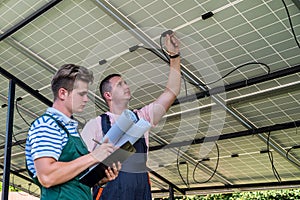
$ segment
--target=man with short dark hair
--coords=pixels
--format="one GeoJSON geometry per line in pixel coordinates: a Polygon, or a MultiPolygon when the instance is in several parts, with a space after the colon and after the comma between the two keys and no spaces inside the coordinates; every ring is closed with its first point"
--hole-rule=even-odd
{"type": "MultiPolygon", "coordinates": [[[[152,199],[148,174],[146,164],[148,147],[148,132],[134,144],[137,153],[130,157],[122,164],[122,168],[117,179],[106,184],[101,195],[101,200],[110,200],[114,199],[123,200],[148,200],[152,199]]],[[[165,44],[166,50],[170,57],[170,71],[166,87],[163,93],[152,103],[138,110],[134,110],[138,118],[142,118],[147,121],[153,126],[157,125],[163,116],[173,103],[180,91],[181,83],[179,42],[173,33],[166,35],[165,44]]],[[[109,118],[110,124],[114,124],[116,120],[121,114],[125,110],[128,108],[128,104],[131,98],[130,88],[120,74],[111,74],[102,81],[100,85],[100,92],[103,98],[106,102],[109,108],[109,112],[104,113],[109,118]]],[[[99,141],[102,139],[104,134],[102,124],[102,120],[101,115],[88,122],[82,131],[82,136],[90,151],[98,145],[92,141],[93,138],[99,141]]]]}

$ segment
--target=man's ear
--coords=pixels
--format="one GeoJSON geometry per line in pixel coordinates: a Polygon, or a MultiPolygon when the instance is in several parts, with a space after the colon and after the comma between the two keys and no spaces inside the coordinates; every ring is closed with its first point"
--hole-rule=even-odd
{"type": "Polygon", "coordinates": [[[104,92],[104,98],[108,100],[111,100],[111,93],[109,92],[104,92]]]}
{"type": "Polygon", "coordinates": [[[64,88],[60,88],[58,91],[58,98],[63,100],[67,97],[68,93],[68,91],[64,88]]]}

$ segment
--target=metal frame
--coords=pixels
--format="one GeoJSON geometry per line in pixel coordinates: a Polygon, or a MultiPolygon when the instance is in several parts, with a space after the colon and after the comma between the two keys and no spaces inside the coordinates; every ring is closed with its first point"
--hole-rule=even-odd
{"type": "Polygon", "coordinates": [[[149,147],[149,151],[153,151],[163,149],[173,148],[177,147],[190,145],[199,144],[215,141],[219,140],[232,139],[234,138],[247,136],[256,135],[264,133],[293,128],[300,126],[300,120],[296,121],[288,122],[285,123],[272,125],[271,126],[267,126],[251,130],[240,131],[221,135],[212,136],[208,136],[192,140],[185,141],[173,143],[166,145],[160,145],[149,147]]]}
{"type": "Polygon", "coordinates": [[[32,95],[38,99],[42,102],[49,106],[53,105],[52,104],[52,101],[51,101],[42,95],[36,90],[33,89],[22,81],[7,71],[1,67],[0,68],[0,74],[1,74],[8,79],[14,80],[17,85],[32,95]]]}
{"type": "MultiPolygon", "coordinates": [[[[58,3],[63,0],[55,0],[46,4],[25,19],[6,31],[6,32],[0,35],[0,41],[4,40],[4,41],[18,50],[22,53],[30,58],[34,61],[50,71],[55,72],[55,67],[54,67],[20,44],[13,39],[8,37],[32,21],[58,3]]],[[[127,29],[134,30],[133,34],[142,42],[152,47],[158,47],[152,40],[125,17],[121,13],[111,6],[108,2],[96,0],[100,7],[110,14],[117,22],[127,29]]],[[[244,81],[231,84],[225,86],[225,92],[240,88],[279,77],[299,72],[300,68],[298,64],[297,66],[276,72],[269,75],[265,75],[244,81]]],[[[37,91],[32,89],[20,80],[9,73],[0,67],[0,73],[9,79],[10,79],[10,92],[14,93],[15,83],[47,105],[51,107],[52,102],[43,96],[37,91]]],[[[212,95],[224,92],[224,89],[214,88],[208,91],[203,85],[201,81],[187,70],[183,65],[182,67],[182,73],[191,81],[198,85],[200,90],[205,91],[203,92],[197,93],[199,98],[206,97],[208,93],[212,95]]],[[[221,100],[214,96],[213,97],[216,103],[221,105],[225,110],[231,114],[247,128],[250,130],[244,132],[248,134],[250,131],[253,135],[253,131],[263,130],[267,127],[257,128],[241,116],[233,109],[225,105],[221,100]]],[[[188,191],[179,188],[158,174],[156,174],[157,177],[170,185],[169,191],[171,197],[175,195],[173,189],[174,188],[181,192],[188,191]]],[[[279,146],[274,143],[272,143],[273,148],[282,155],[285,155],[285,151],[279,146]]],[[[94,102],[103,106],[105,105],[101,99],[92,94],[89,96],[96,98],[94,102]]],[[[162,52],[156,51],[155,54],[166,61],[162,52]]],[[[10,108],[12,103],[13,104],[12,98],[15,99],[12,93],[8,98],[10,108]]],[[[299,121],[289,123],[299,126],[299,121]]],[[[226,134],[225,138],[235,137],[232,135],[226,134]]],[[[156,139],[162,143],[166,143],[158,137],[156,139]]],[[[266,141],[266,137],[261,136],[262,141],[266,141]]],[[[12,120],[7,127],[12,126],[12,120]]],[[[229,184],[231,188],[237,186],[229,184]]],[[[230,183],[229,181],[225,179],[225,183],[230,183]]],[[[8,140],[7,143],[6,147],[10,145],[8,140]]],[[[175,144],[167,144],[169,146],[175,144]]],[[[14,112],[9,109],[9,112],[14,112]]],[[[9,134],[9,129],[6,133],[9,134]]],[[[149,147],[151,149],[156,147],[149,147]]],[[[7,159],[6,155],[4,159],[7,159]]],[[[4,171],[6,171],[4,165],[4,171]]],[[[220,177],[224,181],[224,178],[220,177]]],[[[217,138],[220,140],[221,137],[217,138]]],[[[10,143],[11,147],[13,144],[10,143]]]]}
{"type": "Polygon", "coordinates": [[[9,82],[8,105],[8,110],[6,122],[6,135],[5,139],[4,164],[3,173],[2,192],[2,198],[3,200],[7,200],[8,198],[9,182],[10,178],[10,174],[11,154],[12,137],[13,127],[14,110],[15,90],[15,81],[12,79],[10,79],[9,82]]]}
{"type": "Polygon", "coordinates": [[[55,6],[57,4],[63,0],[53,0],[44,5],[40,8],[34,12],[26,18],[22,20],[18,23],[12,27],[7,30],[7,31],[0,35],[0,41],[1,41],[8,37],[19,30],[20,29],[38,17],[44,13],[48,10],[55,6]]]}
{"type": "MultiPolygon", "coordinates": [[[[115,21],[121,25],[126,29],[131,31],[133,35],[145,45],[150,47],[156,55],[158,55],[161,59],[166,60],[164,56],[161,52],[157,50],[158,45],[157,45],[144,33],[137,27],[128,19],[108,2],[103,0],[96,0],[100,8],[101,8],[111,16],[115,21]]],[[[226,111],[229,113],[245,127],[250,130],[254,130],[258,128],[257,127],[238,113],[232,108],[226,106],[224,102],[217,96],[210,96],[214,101],[226,111]]],[[[192,82],[199,86],[200,90],[207,92],[207,88],[203,86],[204,84],[192,74],[182,65],[182,73],[192,82]]],[[[283,156],[287,153],[281,146],[277,144],[272,140],[270,140],[269,143],[270,146],[275,149],[276,152],[283,156]]],[[[258,136],[262,141],[266,142],[267,140],[266,136],[259,134],[258,136]]],[[[158,142],[161,141],[158,137],[158,142]]],[[[294,161],[299,162],[298,159],[294,161]]],[[[172,198],[171,194],[170,192],[170,198],[172,198]]],[[[184,155],[183,153],[183,157],[187,157],[184,155]]],[[[215,175],[218,176],[218,174],[215,175]]]]}
{"type": "Polygon", "coordinates": [[[187,102],[191,100],[194,101],[196,96],[197,99],[199,99],[213,95],[219,94],[224,92],[228,92],[233,90],[238,89],[256,84],[275,79],[275,78],[279,78],[290,75],[300,72],[300,64],[299,64],[292,67],[281,70],[276,71],[269,74],[263,75],[245,80],[222,86],[213,88],[208,91],[199,92],[195,94],[180,98],[179,98],[171,105],[176,105],[178,104],[187,102]]]}
{"type": "MultiPolygon", "coordinates": [[[[2,197],[3,200],[8,200],[9,181],[10,173],[11,153],[12,139],[13,117],[14,110],[15,90],[15,86],[16,84],[42,101],[48,105],[52,105],[51,101],[41,95],[35,90],[34,90],[28,86],[20,80],[0,67],[0,73],[4,76],[10,80],[8,100],[8,111],[6,129],[5,155],[4,160],[3,176],[2,197]]],[[[8,37],[32,21],[45,12],[53,7],[62,0],[54,0],[46,4],[30,15],[26,18],[22,20],[2,34],[0,36],[0,41],[1,41],[8,37]]]]}

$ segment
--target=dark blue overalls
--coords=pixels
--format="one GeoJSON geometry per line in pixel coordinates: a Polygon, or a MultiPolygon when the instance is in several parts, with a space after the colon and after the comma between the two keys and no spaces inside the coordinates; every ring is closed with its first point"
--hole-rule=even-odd
{"type": "MultiPolygon", "coordinates": [[[[101,195],[100,200],[152,200],[149,178],[146,165],[147,157],[147,147],[144,136],[133,145],[136,149],[136,153],[130,157],[124,162],[122,164],[122,168],[117,178],[113,181],[108,182],[104,188],[101,195]]],[[[104,136],[111,127],[111,125],[108,115],[102,113],[101,117],[102,121],[102,129],[104,136]]]]}

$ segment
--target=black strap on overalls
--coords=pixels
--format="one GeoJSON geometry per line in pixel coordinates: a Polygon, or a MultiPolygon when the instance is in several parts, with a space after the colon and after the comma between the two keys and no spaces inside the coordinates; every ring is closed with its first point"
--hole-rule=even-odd
{"type": "MultiPolygon", "coordinates": [[[[79,199],[92,199],[91,191],[90,187],[79,182],[79,178],[85,171],[82,172],[82,173],[70,180],[62,184],[60,184],[47,188],[44,187],[39,184],[41,191],[41,199],[73,199],[76,197],[79,199]]],[[[42,116],[47,116],[53,120],[57,125],[60,129],[64,130],[67,135],[68,140],[62,151],[58,161],[63,162],[68,162],[75,159],[88,153],[87,149],[80,137],[72,136],[68,130],[63,123],[59,121],[52,116],[53,115],[45,114],[42,116]]],[[[38,182],[37,176],[34,180],[38,182]]]]}
{"type": "MultiPolygon", "coordinates": [[[[136,150],[136,153],[127,159],[129,162],[127,163],[134,163],[134,157],[140,153],[143,153],[141,154],[144,160],[143,163],[145,166],[146,169],[147,153],[147,147],[146,142],[144,137],[140,137],[137,142],[134,144],[133,145],[136,150]]],[[[104,114],[99,115],[101,116],[101,123],[103,135],[104,137],[111,127],[111,124],[109,116],[110,115],[104,114]]],[[[98,195],[100,188],[99,186],[94,186],[93,189],[93,198],[94,200],[98,200],[101,195],[98,195]],[[98,196],[98,199],[97,198],[98,196]]],[[[138,114],[134,112],[134,113],[136,116],[137,120],[139,120],[138,114]]],[[[123,169],[125,163],[123,163],[122,166],[123,169]]],[[[140,155],[139,159],[141,157],[140,155]]],[[[133,165],[134,167],[134,164],[133,165]]]]}
{"type": "MultiPolygon", "coordinates": [[[[45,113],[41,116],[39,117],[47,116],[54,120],[58,126],[62,129],[64,130],[68,137],[69,137],[69,132],[65,126],[59,121],[54,117],[51,115],[47,113],[45,113]]],[[[26,160],[25,159],[26,167],[27,171],[29,175],[37,185],[41,187],[41,185],[38,180],[38,179],[33,177],[34,175],[28,168],[26,160]]],[[[36,121],[36,120],[32,122],[31,125],[36,121]]]]}

